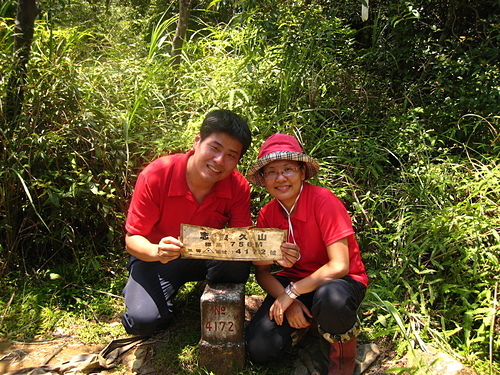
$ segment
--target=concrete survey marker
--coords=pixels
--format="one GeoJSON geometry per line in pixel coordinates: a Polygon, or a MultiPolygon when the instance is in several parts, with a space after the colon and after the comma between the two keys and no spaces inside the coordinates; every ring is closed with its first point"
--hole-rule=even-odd
{"type": "Polygon", "coordinates": [[[244,284],[216,284],[214,285],[207,285],[201,299],[201,338],[199,346],[200,351],[199,364],[203,367],[217,375],[234,375],[245,366],[244,323],[245,313],[245,290],[244,284]]]}

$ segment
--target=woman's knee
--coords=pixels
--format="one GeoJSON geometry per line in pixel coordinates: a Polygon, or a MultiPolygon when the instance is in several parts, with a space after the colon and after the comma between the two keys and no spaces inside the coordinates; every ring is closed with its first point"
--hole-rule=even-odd
{"type": "MultiPolygon", "coordinates": [[[[350,282],[352,280],[337,279],[319,286],[314,296],[313,308],[319,306],[323,309],[327,309],[338,314],[348,314],[354,312],[356,312],[363,298],[358,297],[358,293],[350,282]]],[[[352,282],[356,282],[353,279],[352,282]]]]}
{"type": "Polygon", "coordinates": [[[255,363],[264,363],[279,356],[291,346],[291,339],[290,335],[292,328],[286,323],[279,327],[274,321],[270,321],[267,315],[268,309],[260,309],[245,331],[247,352],[251,361],[255,363]]]}
{"type": "Polygon", "coordinates": [[[339,279],[321,285],[317,290],[314,296],[314,300],[312,308],[312,312],[320,325],[326,332],[337,334],[343,333],[350,329],[354,325],[357,320],[357,312],[362,299],[356,289],[357,285],[352,285],[351,281],[356,282],[353,280],[347,280],[339,279]]]}
{"type": "Polygon", "coordinates": [[[274,358],[278,357],[281,351],[276,345],[269,345],[269,341],[259,337],[254,337],[247,338],[246,347],[249,359],[254,363],[259,364],[265,363],[274,358]]]}

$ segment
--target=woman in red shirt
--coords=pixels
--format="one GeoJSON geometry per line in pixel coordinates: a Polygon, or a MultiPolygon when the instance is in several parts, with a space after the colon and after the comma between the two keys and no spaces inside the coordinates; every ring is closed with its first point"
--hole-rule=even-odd
{"type": "Polygon", "coordinates": [[[261,147],[257,161],[248,169],[247,178],[253,185],[264,186],[274,199],[260,210],[256,226],[285,229],[289,232],[287,241],[300,247],[300,257],[291,268],[285,268],[274,276],[271,272],[271,265],[255,262],[257,281],[268,294],[263,304],[247,329],[247,347],[251,360],[260,363],[277,357],[292,345],[292,333],[310,326],[313,319],[323,337],[331,343],[330,354],[329,374],[352,374],[355,366],[357,323],[357,311],[364,297],[368,283],[368,279],[350,217],[341,201],[328,189],[304,182],[318,173],[319,165],[315,159],[304,154],[297,140],[290,135],[276,134],[266,140],[261,147]]]}

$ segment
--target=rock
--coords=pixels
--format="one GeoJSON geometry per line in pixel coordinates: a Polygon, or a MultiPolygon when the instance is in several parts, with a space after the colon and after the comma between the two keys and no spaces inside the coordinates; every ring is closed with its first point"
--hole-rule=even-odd
{"type": "Polygon", "coordinates": [[[414,350],[414,354],[410,353],[407,356],[409,368],[410,367],[414,366],[426,369],[428,375],[478,375],[456,359],[449,355],[429,346],[427,346],[428,351],[426,352],[419,350],[414,350]]]}
{"type": "Polygon", "coordinates": [[[358,345],[357,350],[355,375],[363,374],[377,358],[380,354],[380,351],[377,345],[373,343],[369,343],[371,344],[358,345]]]}
{"type": "Polygon", "coordinates": [[[291,375],[310,375],[310,374],[306,366],[302,364],[300,364],[294,368],[290,374],[291,375]]]}

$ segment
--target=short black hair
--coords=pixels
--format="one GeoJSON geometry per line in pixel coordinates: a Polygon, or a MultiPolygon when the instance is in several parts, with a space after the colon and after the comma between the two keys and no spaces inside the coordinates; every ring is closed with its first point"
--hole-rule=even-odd
{"type": "Polygon", "coordinates": [[[244,155],[250,146],[251,142],[251,132],[245,119],[230,110],[214,110],[207,114],[200,128],[200,134],[201,142],[212,134],[218,132],[227,134],[241,142],[242,146],[242,156],[244,155]]]}

